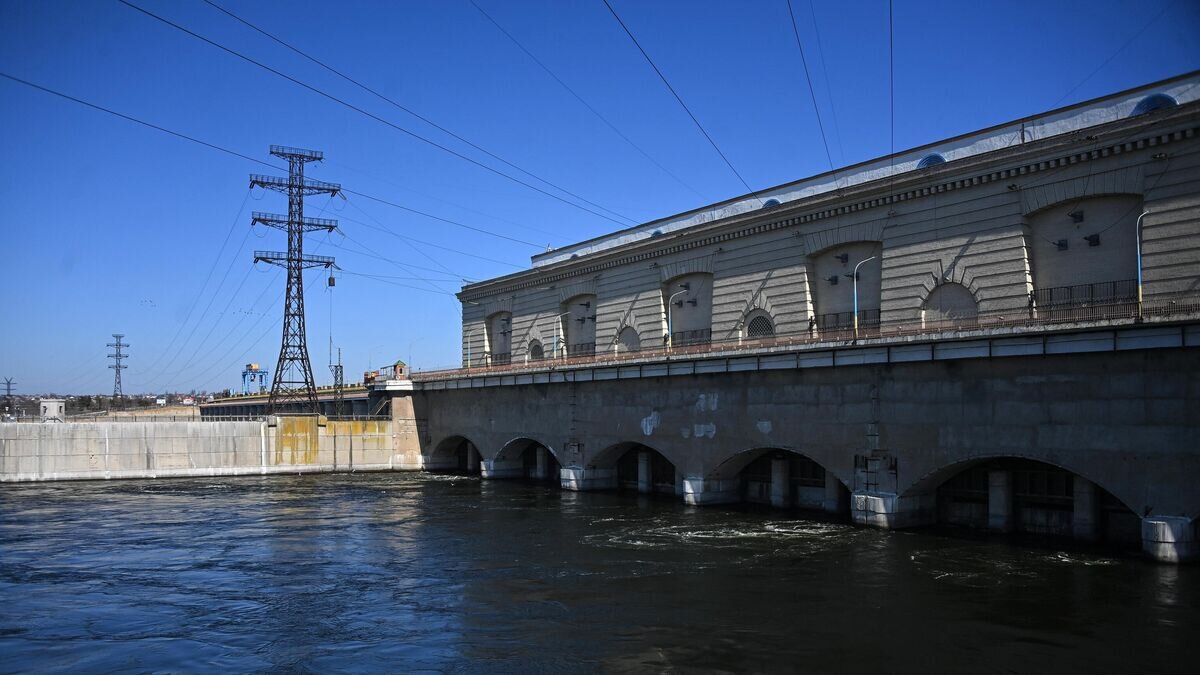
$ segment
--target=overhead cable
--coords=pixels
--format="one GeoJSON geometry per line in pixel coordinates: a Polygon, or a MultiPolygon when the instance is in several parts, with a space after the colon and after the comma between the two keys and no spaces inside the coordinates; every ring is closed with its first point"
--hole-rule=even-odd
{"type": "Polygon", "coordinates": [[[590,104],[510,33],[489,14],[473,0],[467,1],[519,49],[590,112],[625,142],[677,183],[690,191],[702,200],[707,198],[668,169],[632,140],[590,104]]]}
{"type": "MultiPolygon", "coordinates": [[[[364,109],[241,53],[130,2],[126,0],[117,1],[160,22],[301,87],[361,114],[404,134],[467,162],[560,202],[622,226],[627,226],[614,218],[566,199],[474,159],[364,109]]],[[[631,219],[625,218],[628,222],[636,222],[631,219]]]]}
{"type": "MultiPolygon", "coordinates": [[[[282,167],[225,147],[220,146],[116,111],[34,83],[0,71],[0,77],[22,84],[41,91],[120,118],[220,152],[280,171],[287,171],[286,167],[282,167]]],[[[343,188],[342,192],[358,196],[435,220],[497,238],[506,240],[544,250],[542,245],[501,234],[435,215],[368,194],[343,188]]]]}
{"type": "Polygon", "coordinates": [[[657,75],[720,157],[749,193],[757,199],[757,192],[753,190],[721,150],[707,131],[667,79],[661,70],[655,63],[617,13],[608,0],[602,0],[611,13],[657,75]]]}
{"type": "Polygon", "coordinates": [[[273,41],[389,104],[490,157],[545,184],[587,204],[600,209],[610,214],[633,222],[633,220],[584,198],[579,195],[549,181],[501,157],[424,116],[309,54],[284,40],[210,0],[204,0],[205,3],[273,41]]]}

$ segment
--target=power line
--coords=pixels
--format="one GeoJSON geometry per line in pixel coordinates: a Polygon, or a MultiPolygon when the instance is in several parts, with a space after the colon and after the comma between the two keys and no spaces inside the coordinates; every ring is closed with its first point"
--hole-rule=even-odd
{"type": "MultiPolygon", "coordinates": [[[[240,158],[277,170],[286,170],[285,168],[263,161],[233,150],[151,123],[34,83],[0,71],[0,76],[10,80],[44,92],[158,131],[240,158]]],[[[497,238],[529,246],[540,250],[544,248],[542,245],[486,230],[396,203],[379,197],[356,191],[343,189],[343,193],[355,195],[435,220],[497,238]]]]}
{"type": "MultiPolygon", "coordinates": [[[[236,254],[231,259],[217,286],[214,290],[196,323],[196,327],[202,324],[224,284],[237,261],[236,254]]],[[[151,382],[157,379],[157,375],[170,370],[196,333],[192,332],[187,335],[177,351],[155,377],[148,378],[147,382],[151,382]]],[[[240,251],[248,238],[251,230],[247,228],[245,233],[235,250],[240,251]]]]}
{"type": "Polygon", "coordinates": [[[233,222],[228,230],[216,257],[210,266],[205,280],[199,288],[190,306],[183,322],[179,324],[175,333],[165,348],[151,364],[146,367],[146,372],[152,372],[165,355],[172,348],[185,327],[190,320],[193,312],[209,282],[217,265],[224,253],[226,247],[241,217],[251,192],[248,188],[233,222]]]}
{"type": "MultiPolygon", "coordinates": [[[[382,225],[378,226],[350,218],[342,218],[348,221],[353,222],[400,239],[407,244],[411,242],[443,250],[460,255],[520,269],[524,269],[524,266],[459,250],[419,239],[398,233],[382,225]]],[[[410,243],[411,248],[419,253],[425,254],[410,243]]],[[[431,258],[435,264],[441,264],[431,258]]],[[[454,273],[447,269],[446,271],[454,273]]]]}
{"type": "Polygon", "coordinates": [[[515,221],[493,214],[482,211],[458,202],[452,201],[414,188],[408,185],[401,184],[368,171],[332,160],[327,160],[326,164],[366,176],[391,186],[462,210],[475,215],[494,220],[523,229],[558,238],[562,233],[536,227],[528,224],[515,221]]]}
{"type": "Polygon", "coordinates": [[[204,0],[205,3],[273,41],[380,99],[488,156],[541,182],[581,201],[616,216],[633,222],[631,219],[588,200],[525,169],[501,157],[424,116],[316,58],[269,32],[210,0],[204,0]]]}
{"type": "Polygon", "coordinates": [[[1174,0],[1165,6],[1136,32],[1131,36],[1103,62],[1077,84],[1066,92],[1050,106],[1052,109],[1056,107],[1095,75],[1102,70],[1153,24],[1161,18],[1166,12],[1177,4],[1178,0],[1174,0]]]}
{"type": "MultiPolygon", "coordinates": [[[[410,248],[417,252],[447,273],[457,278],[464,276],[456,272],[432,257],[422,250],[408,244],[410,248]]],[[[374,222],[382,228],[387,229],[381,221],[370,213],[356,204],[347,200],[347,204],[374,222]]],[[[366,225],[360,221],[352,222],[359,222],[366,225]]]]}
{"type": "Polygon", "coordinates": [[[482,229],[449,219],[395,203],[382,198],[377,197],[353,190],[343,189],[343,193],[357,196],[434,220],[502,239],[540,249],[545,247],[535,243],[482,229]]]}
{"type": "MultiPolygon", "coordinates": [[[[269,314],[269,308],[277,304],[284,297],[284,290],[280,290],[268,304],[256,320],[249,326],[242,329],[243,335],[258,326],[269,314]]],[[[216,342],[203,354],[194,361],[198,363],[203,363],[208,361],[214,352],[222,346],[220,342],[216,342]]],[[[263,288],[258,297],[249,305],[252,309],[258,306],[263,298],[272,286],[268,284],[263,288]]],[[[235,341],[232,346],[225,352],[221,358],[210,363],[219,365],[224,363],[224,359],[241,344],[235,341]]],[[[193,380],[209,372],[213,366],[211,365],[198,376],[194,376],[193,380]]],[[[271,323],[269,330],[273,329],[282,322],[278,321],[271,323]]],[[[272,279],[273,283],[282,272],[280,270],[272,279]]]]}
{"type": "Polygon", "coordinates": [[[839,160],[843,165],[845,162],[844,150],[841,143],[840,126],[838,122],[832,89],[827,71],[825,54],[817,20],[812,0],[809,0],[810,15],[813,23],[814,33],[817,40],[818,50],[821,56],[821,64],[824,82],[829,99],[829,103],[833,120],[835,133],[838,141],[839,155],[839,160]]]}
{"type": "Polygon", "coordinates": [[[398,283],[388,280],[388,277],[380,275],[374,275],[343,270],[342,274],[367,278],[391,285],[414,290],[450,296],[455,296],[455,293],[447,291],[442,291],[404,284],[398,283]]]}
{"type": "Polygon", "coordinates": [[[703,195],[664,166],[622,132],[547,66],[473,0],[467,0],[470,4],[527,56],[598,119],[630,146],[667,175],[701,199],[706,199],[703,195]]]}
{"type": "MultiPolygon", "coordinates": [[[[412,273],[412,270],[418,270],[426,272],[441,273],[440,271],[432,268],[414,265],[410,263],[402,263],[393,259],[370,252],[365,245],[346,236],[346,239],[355,243],[359,248],[359,250],[351,249],[338,244],[329,243],[331,247],[356,255],[360,255],[392,264],[407,272],[412,273]]],[[[469,278],[456,276],[452,279],[442,279],[441,282],[455,282],[459,281],[470,282],[469,278]]]]}
{"type": "MultiPolygon", "coordinates": [[[[202,348],[207,344],[213,333],[221,322],[221,318],[227,315],[230,307],[241,291],[254,268],[249,266],[237,286],[230,295],[228,300],[221,312],[219,312],[210,324],[207,332],[194,348],[190,358],[184,360],[184,364],[196,362],[196,358],[202,348]]],[[[158,377],[147,380],[147,384],[153,384],[160,380],[161,376],[166,373],[169,377],[169,371],[164,370],[158,374],[158,377]]],[[[201,328],[198,322],[196,329],[201,328]]]]}
{"type": "MultiPolygon", "coordinates": [[[[625,227],[624,223],[604,214],[573,202],[485,164],[357,106],[241,53],[203,36],[183,26],[151,12],[125,0],[117,1],[158,21],[299,86],[361,114],[404,134],[490,172],[563,203],[625,227]]],[[[631,219],[625,218],[628,222],[636,222],[631,219]]]]}
{"type": "Polygon", "coordinates": [[[834,166],[827,139],[816,98],[811,76],[809,71],[792,6],[791,0],[787,0],[787,6],[796,42],[801,58],[806,80],[823,142],[825,152],[831,171],[834,170],[834,166]]]}
{"type": "Polygon", "coordinates": [[[889,54],[889,96],[890,146],[889,159],[890,163],[889,178],[889,190],[893,182],[895,171],[894,167],[895,155],[894,126],[894,55],[893,2],[889,0],[888,8],[889,54]]]}
{"type": "MultiPolygon", "coordinates": [[[[364,222],[351,219],[347,219],[365,226],[372,229],[378,229],[395,235],[408,247],[442,269],[458,278],[462,278],[440,262],[435,259],[423,250],[419,249],[400,235],[391,232],[376,218],[361,208],[347,200],[345,201],[345,202],[378,224],[378,228],[364,222]]],[[[422,283],[441,291],[441,287],[437,286],[431,281],[426,281],[422,283]]]]}
{"type": "Polygon", "coordinates": [[[634,44],[664,84],[731,171],[751,195],[757,198],[757,192],[752,189],[726,156],[720,149],[715,142],[670,83],[614,9],[608,0],[602,0],[611,13],[634,44]]]}
{"type": "Polygon", "coordinates": [[[0,76],[55,96],[63,98],[87,107],[95,109],[185,140],[202,145],[221,152],[262,165],[274,168],[278,168],[271,164],[236,151],[212,144],[202,140],[124,114],[116,111],[42,86],[21,78],[0,71],[0,76]]]}

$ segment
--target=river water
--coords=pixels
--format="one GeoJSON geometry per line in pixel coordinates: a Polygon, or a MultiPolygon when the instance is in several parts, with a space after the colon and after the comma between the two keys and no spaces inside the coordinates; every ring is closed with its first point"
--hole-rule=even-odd
{"type": "Polygon", "coordinates": [[[1069,548],[1065,544],[919,532],[884,532],[763,510],[687,507],[670,500],[611,493],[570,493],[528,484],[420,474],[363,474],[286,477],[0,485],[0,671],[257,671],[493,672],[749,671],[1001,672],[1088,671],[1184,672],[1200,658],[1200,568],[1153,564],[1133,555],[1069,548]]]}

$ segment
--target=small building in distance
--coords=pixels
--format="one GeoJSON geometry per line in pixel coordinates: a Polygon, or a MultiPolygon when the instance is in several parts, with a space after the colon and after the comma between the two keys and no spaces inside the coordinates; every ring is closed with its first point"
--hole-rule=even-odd
{"type": "Polygon", "coordinates": [[[49,398],[40,399],[40,405],[41,417],[43,421],[48,422],[56,421],[61,422],[65,421],[66,417],[66,403],[65,399],[49,398]]]}

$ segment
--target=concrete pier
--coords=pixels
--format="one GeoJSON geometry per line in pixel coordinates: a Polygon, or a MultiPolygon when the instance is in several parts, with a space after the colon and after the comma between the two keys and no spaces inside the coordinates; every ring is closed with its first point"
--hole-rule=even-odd
{"type": "Polygon", "coordinates": [[[637,453],[637,480],[638,492],[642,494],[649,494],[653,492],[653,488],[651,462],[651,458],[649,452],[642,450],[637,453]]]}
{"type": "Polygon", "coordinates": [[[519,459],[504,460],[496,459],[483,461],[480,466],[481,475],[483,478],[496,479],[504,479],[519,478],[523,477],[524,470],[522,463],[519,459]]]}
{"type": "Polygon", "coordinates": [[[776,508],[786,508],[791,506],[790,472],[789,461],[787,457],[780,456],[771,458],[771,488],[770,501],[772,506],[776,508]]]}
{"type": "Polygon", "coordinates": [[[561,486],[563,490],[581,491],[615,489],[617,485],[617,474],[615,469],[588,469],[577,467],[563,467],[560,473],[561,486]]]}
{"type": "Polygon", "coordinates": [[[1012,532],[1015,528],[1015,508],[1013,488],[1013,472],[1005,470],[988,471],[988,529],[997,532],[1012,532]]]}
{"type": "Polygon", "coordinates": [[[1153,559],[1163,562],[1178,563],[1200,560],[1200,541],[1197,536],[1195,520],[1182,516],[1151,516],[1143,519],[1142,528],[1143,550],[1153,559]]]}
{"type": "Polygon", "coordinates": [[[823,508],[825,512],[836,514],[844,513],[848,507],[848,492],[845,487],[832,472],[826,471],[825,476],[825,482],[823,508]]]}
{"type": "Polygon", "coordinates": [[[683,482],[684,488],[684,500],[686,504],[699,506],[737,503],[741,501],[740,482],[736,479],[719,479],[685,478],[683,482]]]}
{"type": "Polygon", "coordinates": [[[1100,538],[1100,500],[1097,487],[1094,483],[1080,476],[1074,476],[1073,481],[1073,499],[1072,530],[1074,539],[1085,542],[1094,542],[1100,538]]]}

